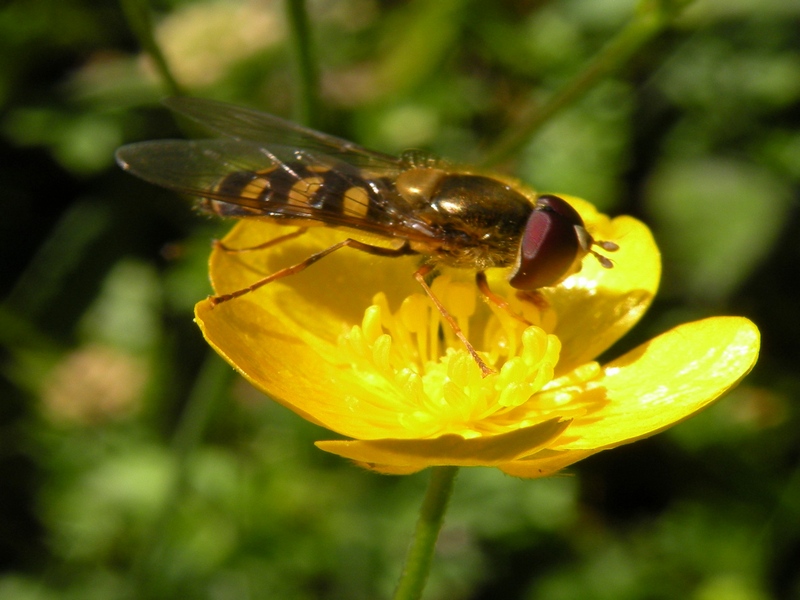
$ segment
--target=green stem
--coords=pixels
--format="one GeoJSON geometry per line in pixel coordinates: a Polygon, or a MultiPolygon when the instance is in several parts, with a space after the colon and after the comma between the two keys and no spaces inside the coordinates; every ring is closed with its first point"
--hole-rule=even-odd
{"type": "Polygon", "coordinates": [[[153,34],[152,18],[147,0],[120,0],[121,6],[131,29],[139,41],[140,45],[150,56],[154,62],[155,66],[171,95],[184,95],[183,90],[173,75],[165,58],[153,34]]]}
{"type": "Polygon", "coordinates": [[[234,373],[233,369],[210,349],[191,390],[185,407],[172,440],[172,447],[175,458],[175,470],[159,512],[143,542],[135,561],[134,570],[142,597],[147,597],[146,592],[167,558],[167,535],[169,523],[173,517],[175,509],[186,486],[190,458],[201,442],[207,426],[217,402],[222,398],[234,373]]]}
{"type": "Polygon", "coordinates": [[[308,14],[304,0],[287,0],[286,6],[294,49],[296,66],[296,80],[298,84],[298,96],[294,116],[297,121],[312,127],[317,125],[318,113],[318,71],[316,57],[314,53],[308,14]]]}
{"type": "Polygon", "coordinates": [[[224,395],[235,373],[233,369],[213,351],[209,350],[192,388],[182,415],[173,436],[172,447],[180,466],[184,465],[188,459],[201,442],[214,408],[224,395]]]}
{"type": "Polygon", "coordinates": [[[416,600],[421,597],[431,566],[437,539],[443,523],[446,510],[453,488],[458,468],[451,466],[432,468],[430,482],[422,505],[413,540],[406,557],[404,568],[394,595],[394,600],[416,600]]]}
{"type": "Polygon", "coordinates": [[[489,149],[483,162],[488,166],[500,162],[522,147],[534,133],[556,113],[571,104],[584,95],[600,81],[619,68],[633,55],[664,30],[687,5],[691,4],[694,0],[640,0],[635,15],[629,24],[606,45],[590,62],[581,73],[553,95],[544,105],[528,110],[519,123],[489,149]]]}

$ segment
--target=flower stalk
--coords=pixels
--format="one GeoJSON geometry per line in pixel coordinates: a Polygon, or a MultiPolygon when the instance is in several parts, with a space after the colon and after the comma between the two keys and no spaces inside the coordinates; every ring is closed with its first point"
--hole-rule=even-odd
{"type": "Polygon", "coordinates": [[[120,3],[126,18],[131,29],[138,39],[141,46],[150,57],[169,94],[173,96],[185,95],[184,91],[173,74],[168,62],[155,37],[152,17],[148,0],[121,0],[120,3]]]}
{"type": "Polygon", "coordinates": [[[394,600],[418,600],[421,596],[429,574],[439,533],[443,524],[445,514],[459,467],[443,466],[432,468],[428,488],[422,504],[413,540],[406,557],[404,568],[394,595],[394,600]]]}
{"type": "Polygon", "coordinates": [[[292,33],[290,37],[295,55],[297,90],[295,116],[296,120],[308,126],[316,126],[318,118],[318,68],[305,0],[286,0],[286,8],[289,25],[292,33]]]}
{"type": "Polygon", "coordinates": [[[572,104],[606,77],[624,65],[628,59],[668,27],[681,10],[690,4],[694,0],[641,0],[638,6],[634,17],[586,66],[581,73],[574,77],[543,104],[534,106],[487,151],[483,162],[484,166],[493,166],[503,161],[524,146],[534,133],[558,112],[572,104]]]}

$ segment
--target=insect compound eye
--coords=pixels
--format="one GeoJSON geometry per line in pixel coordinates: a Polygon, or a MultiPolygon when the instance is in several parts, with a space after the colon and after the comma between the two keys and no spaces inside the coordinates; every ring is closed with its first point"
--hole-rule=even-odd
{"type": "Polygon", "coordinates": [[[508,282],[516,289],[531,290],[556,284],[567,275],[574,271],[573,265],[585,255],[592,242],[577,211],[564,200],[556,196],[542,196],[537,199],[537,203],[526,224],[520,244],[516,266],[508,282]]]}

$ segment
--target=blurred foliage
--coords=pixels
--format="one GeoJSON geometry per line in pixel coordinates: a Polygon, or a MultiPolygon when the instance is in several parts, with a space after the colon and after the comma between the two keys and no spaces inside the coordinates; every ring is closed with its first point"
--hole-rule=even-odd
{"type": "MultiPolygon", "coordinates": [[[[138,47],[118,4],[93,0],[9,0],[0,6],[0,169],[4,271],[0,326],[3,353],[0,407],[0,599],[18,600],[138,598],[380,598],[391,594],[427,477],[378,477],[317,451],[311,443],[327,434],[253,392],[209,351],[192,322],[191,305],[210,291],[204,266],[210,241],[229,225],[198,217],[178,197],[126,176],[113,163],[113,150],[125,141],[182,135],[158,102],[166,88],[138,47]]],[[[744,385],[703,415],[661,436],[590,458],[562,477],[526,483],[480,468],[461,471],[426,598],[757,600],[800,597],[800,362],[797,276],[800,271],[800,4],[795,0],[697,0],[665,34],[636,54],[622,70],[555,117],[503,169],[541,189],[583,196],[610,213],[632,213],[651,223],[665,255],[663,290],[650,314],[613,355],[680,322],[712,314],[741,314],[758,322],[764,335],[762,360],[744,385]]],[[[311,30],[320,62],[321,128],[387,152],[419,146],[456,160],[478,161],[494,140],[571,78],[633,17],[634,0],[316,0],[310,3],[311,30]]],[[[180,86],[196,95],[228,100],[290,117],[297,102],[294,65],[283,3],[276,0],[158,0],[153,6],[155,37],[180,86]]]]}

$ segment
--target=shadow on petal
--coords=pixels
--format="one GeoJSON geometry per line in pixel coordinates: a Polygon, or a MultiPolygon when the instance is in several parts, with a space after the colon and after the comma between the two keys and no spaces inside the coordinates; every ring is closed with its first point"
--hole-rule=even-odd
{"type": "Polygon", "coordinates": [[[494,436],[485,436],[467,439],[455,434],[444,435],[433,439],[396,439],[321,441],[315,444],[321,449],[362,463],[373,469],[388,472],[384,467],[406,467],[416,470],[430,466],[452,465],[459,466],[496,466],[531,453],[560,435],[568,426],[570,422],[555,418],[533,426],[494,436]]]}
{"type": "Polygon", "coordinates": [[[653,435],[690,417],[715,401],[737,384],[752,368],[758,357],[760,342],[759,330],[748,319],[736,317],[715,317],[679,326],[659,336],[604,366],[605,376],[597,382],[607,391],[608,402],[597,414],[589,418],[575,417],[569,431],[571,439],[560,438],[554,448],[575,450],[610,448],[653,435]]]}
{"type": "Polygon", "coordinates": [[[499,468],[506,474],[522,478],[535,478],[548,477],[577,462],[599,451],[597,450],[584,450],[554,451],[546,449],[524,458],[500,465],[499,468]]]}

